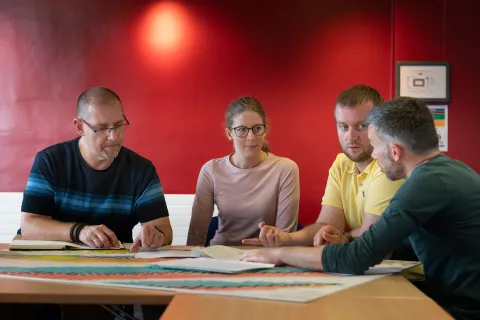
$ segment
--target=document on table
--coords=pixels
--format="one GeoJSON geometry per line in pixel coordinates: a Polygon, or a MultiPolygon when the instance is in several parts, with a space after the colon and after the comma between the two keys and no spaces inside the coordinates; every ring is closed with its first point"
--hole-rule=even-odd
{"type": "Polygon", "coordinates": [[[220,259],[240,261],[244,254],[247,251],[231,247],[220,245],[206,247],[202,248],[200,247],[192,249],[194,256],[199,257],[207,257],[215,259],[220,259]]]}
{"type": "Polygon", "coordinates": [[[398,273],[421,264],[421,261],[412,261],[390,260],[384,260],[379,264],[374,266],[365,272],[366,275],[383,274],[387,274],[398,273]]]}
{"type": "Polygon", "coordinates": [[[166,269],[172,269],[191,270],[212,272],[225,273],[229,274],[238,273],[254,270],[270,268],[274,268],[274,264],[267,264],[229,260],[206,258],[199,258],[183,259],[158,262],[148,265],[152,267],[158,267],[166,269]]]}
{"type": "Polygon", "coordinates": [[[150,258],[195,258],[206,257],[214,259],[240,261],[247,250],[243,250],[231,247],[220,245],[205,247],[187,247],[188,249],[176,246],[168,246],[152,249],[141,249],[135,256],[135,258],[141,258],[145,259],[150,258]]]}

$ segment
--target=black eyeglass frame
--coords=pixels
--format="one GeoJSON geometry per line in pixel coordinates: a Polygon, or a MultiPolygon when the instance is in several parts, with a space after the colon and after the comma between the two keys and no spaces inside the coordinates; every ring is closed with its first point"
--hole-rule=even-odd
{"type": "Polygon", "coordinates": [[[240,138],[244,138],[244,137],[248,136],[250,129],[255,136],[260,136],[266,133],[266,128],[268,127],[264,124],[258,124],[251,127],[239,126],[232,128],[229,129],[232,130],[233,130],[236,136],[240,138]],[[263,127],[263,131],[261,133],[257,134],[255,133],[253,129],[258,126],[262,126],[263,127]],[[239,135],[237,131],[239,128],[247,129],[246,134],[244,135],[239,135]]]}
{"type": "Polygon", "coordinates": [[[83,119],[78,119],[80,120],[86,124],[94,133],[101,132],[103,132],[107,134],[110,134],[113,129],[116,133],[118,129],[123,127],[125,126],[129,126],[130,124],[130,123],[124,114],[123,117],[126,122],[123,123],[109,128],[98,128],[92,125],[85,120],[83,119]]]}

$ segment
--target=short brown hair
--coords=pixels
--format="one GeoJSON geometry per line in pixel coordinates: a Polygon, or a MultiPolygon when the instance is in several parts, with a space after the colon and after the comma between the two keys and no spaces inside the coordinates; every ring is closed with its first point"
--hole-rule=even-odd
{"type": "Polygon", "coordinates": [[[365,85],[356,85],[348,88],[341,92],[338,96],[336,100],[335,109],[337,105],[343,107],[349,108],[353,108],[360,104],[367,102],[371,102],[376,106],[384,101],[379,92],[375,89],[369,86],[365,85]]]}

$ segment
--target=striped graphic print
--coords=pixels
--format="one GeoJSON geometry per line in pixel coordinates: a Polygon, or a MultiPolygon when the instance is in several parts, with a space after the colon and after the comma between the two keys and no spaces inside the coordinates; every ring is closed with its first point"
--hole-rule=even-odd
{"type": "Polygon", "coordinates": [[[64,211],[80,211],[92,213],[110,213],[131,214],[133,207],[133,197],[129,196],[113,195],[103,195],[87,193],[81,193],[77,191],[67,190],[59,190],[54,193],[55,205],[59,207],[64,211]]]}
{"type": "Polygon", "coordinates": [[[53,197],[54,195],[54,191],[52,186],[42,175],[34,173],[31,173],[28,179],[25,191],[25,194],[34,196],[49,197],[53,197]]]}
{"type": "Polygon", "coordinates": [[[139,207],[144,206],[164,198],[163,188],[162,187],[159,180],[157,179],[151,181],[141,196],[136,200],[135,207],[139,207]]]}
{"type": "Polygon", "coordinates": [[[54,189],[50,183],[41,175],[33,172],[29,177],[25,191],[25,194],[37,197],[49,198],[53,198],[56,207],[65,212],[74,211],[87,212],[93,214],[97,213],[101,214],[108,213],[117,213],[126,215],[132,213],[134,209],[147,205],[159,200],[164,199],[163,189],[158,179],[152,180],[142,194],[136,199],[132,196],[111,194],[107,195],[81,192],[69,189],[54,189]]]}

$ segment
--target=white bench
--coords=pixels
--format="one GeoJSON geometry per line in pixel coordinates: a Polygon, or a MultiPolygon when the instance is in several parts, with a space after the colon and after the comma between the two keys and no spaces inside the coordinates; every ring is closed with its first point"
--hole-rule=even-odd
{"type": "MultiPolygon", "coordinates": [[[[185,245],[186,243],[191,215],[191,210],[194,198],[194,195],[186,194],[170,194],[165,196],[172,226],[173,232],[173,245],[185,245]]],[[[21,202],[22,204],[23,193],[19,192],[0,192],[0,243],[9,243],[16,233],[20,226],[21,202]]],[[[139,225],[136,225],[132,232],[134,239],[139,231],[139,225]]],[[[213,215],[217,215],[217,209],[213,215]]]]}

